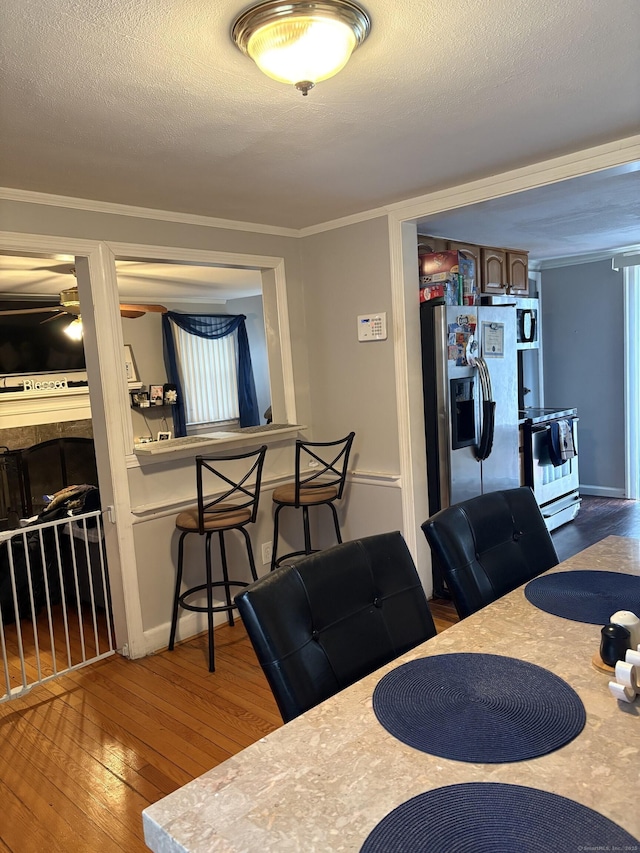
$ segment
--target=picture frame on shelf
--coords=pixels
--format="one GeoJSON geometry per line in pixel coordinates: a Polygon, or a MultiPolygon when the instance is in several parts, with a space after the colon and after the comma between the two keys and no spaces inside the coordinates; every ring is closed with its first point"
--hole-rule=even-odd
{"type": "Polygon", "coordinates": [[[164,405],[164,385],[150,385],[150,401],[151,405],[164,405]]]}
{"type": "Polygon", "coordinates": [[[170,440],[173,434],[169,431],[161,431],[157,433],[157,441],[170,440]]]}
{"type": "Polygon", "coordinates": [[[150,406],[148,392],[139,390],[131,391],[131,406],[138,408],[145,408],[150,406]]]}
{"type": "Polygon", "coordinates": [[[172,383],[166,383],[163,385],[164,403],[166,405],[177,405],[177,386],[172,383]]]}

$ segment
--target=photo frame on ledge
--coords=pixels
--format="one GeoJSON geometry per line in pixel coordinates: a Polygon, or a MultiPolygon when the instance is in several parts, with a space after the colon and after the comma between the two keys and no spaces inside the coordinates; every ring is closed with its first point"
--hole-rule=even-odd
{"type": "Polygon", "coordinates": [[[157,441],[170,440],[173,434],[169,431],[161,431],[157,433],[157,441]]]}
{"type": "Polygon", "coordinates": [[[163,385],[150,385],[150,401],[151,405],[164,405],[164,389],[163,385]]]}
{"type": "Polygon", "coordinates": [[[135,408],[148,408],[150,405],[148,392],[139,390],[135,390],[131,392],[131,405],[135,408]]]}

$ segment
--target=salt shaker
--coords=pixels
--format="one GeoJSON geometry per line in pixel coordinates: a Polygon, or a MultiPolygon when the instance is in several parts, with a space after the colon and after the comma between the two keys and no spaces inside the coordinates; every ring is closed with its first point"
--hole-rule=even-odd
{"type": "Polygon", "coordinates": [[[621,625],[629,630],[630,636],[630,648],[636,650],[640,640],[640,618],[630,611],[622,610],[613,614],[610,618],[609,622],[613,624],[621,625]]]}

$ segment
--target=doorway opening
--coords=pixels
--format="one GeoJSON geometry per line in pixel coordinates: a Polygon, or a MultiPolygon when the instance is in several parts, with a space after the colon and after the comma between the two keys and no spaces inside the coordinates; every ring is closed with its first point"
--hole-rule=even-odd
{"type": "Polygon", "coordinates": [[[115,653],[110,593],[87,374],[82,339],[69,340],[67,329],[79,316],[79,312],[65,307],[61,293],[69,293],[68,282],[74,283],[75,256],[20,256],[0,254],[0,348],[0,531],[0,633],[4,678],[0,701],[20,695],[36,685],[115,653]]]}

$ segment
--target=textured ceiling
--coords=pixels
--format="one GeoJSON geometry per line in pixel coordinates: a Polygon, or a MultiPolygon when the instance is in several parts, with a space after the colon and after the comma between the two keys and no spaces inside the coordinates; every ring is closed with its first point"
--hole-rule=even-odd
{"type": "Polygon", "coordinates": [[[538,261],[623,249],[640,248],[640,162],[590,174],[421,219],[418,224],[419,233],[491,246],[504,246],[527,249],[531,260],[538,261]]]}
{"type": "Polygon", "coordinates": [[[93,0],[5,0],[0,11],[0,186],[288,227],[300,228],[638,133],[640,110],[640,12],[638,0],[406,0],[367,0],[372,33],[340,75],[319,85],[306,97],[265,77],[228,39],[231,24],[244,5],[236,0],[93,0]]]}
{"type": "MultiPolygon", "coordinates": [[[[204,265],[123,261],[116,261],[118,288],[121,301],[129,302],[156,303],[171,302],[177,300],[181,302],[199,302],[210,304],[236,298],[254,296],[262,293],[262,282],[260,273],[254,270],[204,265]]],[[[57,296],[61,291],[74,286],[73,268],[74,258],[62,255],[50,259],[0,254],[0,299],[4,294],[13,299],[23,296],[29,299],[39,296],[57,296]]]]}

